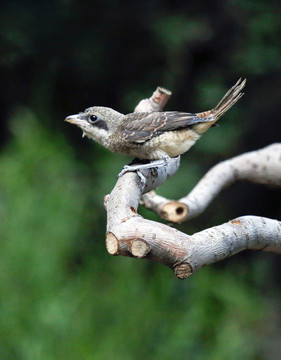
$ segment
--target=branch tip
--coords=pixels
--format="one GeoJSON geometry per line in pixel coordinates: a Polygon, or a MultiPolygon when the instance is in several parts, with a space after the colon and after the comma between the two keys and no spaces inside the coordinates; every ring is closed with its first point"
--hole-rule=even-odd
{"type": "Polygon", "coordinates": [[[113,233],[109,232],[108,232],[106,236],[106,248],[107,250],[110,255],[117,255],[119,251],[118,239],[117,238],[113,233]]]}
{"type": "Polygon", "coordinates": [[[134,240],[136,241],[132,241],[130,245],[130,251],[132,255],[138,258],[142,258],[146,256],[150,251],[150,247],[148,243],[146,241],[142,240],[134,240]]]}
{"type": "Polygon", "coordinates": [[[171,201],[173,202],[169,202],[164,205],[163,206],[161,210],[160,215],[163,219],[176,223],[180,223],[184,221],[185,221],[188,216],[189,210],[188,212],[188,207],[186,204],[176,201],[171,201]]]}
{"type": "Polygon", "coordinates": [[[188,263],[183,263],[176,265],[173,269],[176,276],[180,279],[185,279],[192,275],[193,271],[191,265],[188,263]]]}
{"type": "Polygon", "coordinates": [[[171,96],[172,94],[173,93],[169,90],[163,87],[158,86],[156,91],[159,91],[159,93],[167,95],[167,96],[171,96]]]}

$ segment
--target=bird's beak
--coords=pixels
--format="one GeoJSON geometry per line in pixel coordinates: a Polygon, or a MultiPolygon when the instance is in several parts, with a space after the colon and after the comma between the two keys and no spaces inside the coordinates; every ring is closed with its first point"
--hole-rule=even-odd
{"type": "Polygon", "coordinates": [[[71,115],[65,118],[65,121],[69,122],[69,123],[77,125],[77,123],[81,120],[79,114],[74,114],[76,115],[71,115]]]}

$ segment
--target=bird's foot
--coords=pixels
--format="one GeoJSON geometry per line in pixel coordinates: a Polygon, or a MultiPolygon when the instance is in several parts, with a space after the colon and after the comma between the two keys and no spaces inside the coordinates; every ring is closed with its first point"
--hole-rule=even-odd
{"type": "Polygon", "coordinates": [[[155,160],[148,163],[142,164],[129,165],[125,165],[122,170],[119,174],[118,177],[120,177],[126,173],[129,172],[139,172],[140,170],[149,169],[162,166],[166,166],[168,164],[169,158],[167,157],[164,158],[159,160],[155,160]]]}

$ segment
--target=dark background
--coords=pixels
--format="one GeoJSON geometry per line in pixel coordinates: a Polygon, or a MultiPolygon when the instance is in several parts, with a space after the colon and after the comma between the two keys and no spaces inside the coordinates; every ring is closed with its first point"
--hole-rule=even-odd
{"type": "MultiPolygon", "coordinates": [[[[189,192],[209,168],[221,160],[280,141],[281,126],[280,17],[280,3],[274,0],[200,1],[195,2],[146,0],[129,2],[124,0],[96,1],[59,0],[51,1],[32,1],[16,0],[0,6],[0,68],[1,143],[0,164],[0,252],[0,358],[5,360],[56,359],[253,359],[258,360],[279,359],[281,348],[280,284],[281,280],[280,259],[277,255],[255,252],[243,252],[228,260],[201,270],[186,281],[177,280],[171,271],[159,264],[118,257],[111,257],[106,253],[104,242],[106,217],[102,199],[114,186],[118,172],[130,159],[107,151],[98,145],[81,138],[81,131],[63,121],[66,116],[94,105],[108,106],[124,113],[131,112],[140,100],[151,95],[158,84],[174,92],[165,109],[195,112],[207,110],[215,105],[227,89],[241,77],[247,77],[245,95],[220,121],[220,127],[212,129],[183,157],[179,172],[159,189],[159,193],[171,198],[179,198],[189,192]]],[[[237,184],[221,194],[200,217],[178,227],[182,231],[190,234],[243,215],[258,215],[281,219],[280,191],[259,185],[237,184]]],[[[139,209],[143,216],[160,221],[156,215],[144,209],[139,209]]]]}

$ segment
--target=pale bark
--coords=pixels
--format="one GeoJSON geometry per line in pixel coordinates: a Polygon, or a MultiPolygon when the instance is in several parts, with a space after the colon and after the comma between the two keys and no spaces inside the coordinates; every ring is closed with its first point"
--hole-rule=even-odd
{"type": "MultiPolygon", "coordinates": [[[[176,172],[179,166],[180,158],[173,159],[165,165],[156,168],[126,173],[120,177],[110,195],[105,196],[105,205],[107,213],[106,247],[110,255],[132,256],[138,258],[148,258],[162,263],[173,269],[176,276],[181,279],[186,278],[202,267],[226,258],[246,249],[262,250],[281,253],[281,223],[275,220],[253,216],[246,216],[238,218],[221,225],[190,235],[185,234],[164,224],[145,219],[136,212],[142,195],[146,206],[156,211],[169,220],[177,222],[177,216],[194,216],[202,211],[218,193],[221,189],[237,180],[246,180],[280,186],[280,176],[281,144],[276,144],[257,152],[253,152],[227,161],[216,166],[208,173],[188,196],[175,203],[157,195],[153,192],[143,195],[147,191],[156,188],[176,172]]],[[[169,91],[158,88],[151,98],[142,101],[134,111],[160,111],[170,95],[169,91]]]]}
{"type": "MultiPolygon", "coordinates": [[[[148,258],[162,263],[172,268],[178,278],[184,279],[202,267],[226,258],[246,249],[263,250],[281,253],[281,222],[275,220],[253,216],[246,216],[235,219],[227,223],[204,230],[190,236],[166,225],[145,219],[137,213],[138,204],[142,193],[143,183],[140,177],[135,173],[129,172],[119,178],[115,187],[106,200],[107,218],[107,227],[106,246],[109,253],[113,255],[133,256],[137,258],[148,258]]],[[[147,170],[146,178],[152,177],[151,170],[147,170]]]]}
{"type": "Polygon", "coordinates": [[[162,87],[157,87],[157,88],[154,92],[151,97],[147,99],[141,100],[134,110],[134,112],[151,112],[160,111],[163,109],[172,93],[172,92],[162,87]]]}
{"type": "Polygon", "coordinates": [[[167,199],[152,192],[144,195],[141,202],[147,207],[153,210],[166,220],[179,223],[197,216],[203,212],[210,203],[219,193],[223,189],[238,181],[249,181],[255,183],[260,183],[277,187],[281,187],[281,143],[276,143],[259,150],[246,153],[228,160],[222,162],[211,168],[188,195],[176,201],[167,199]]]}

